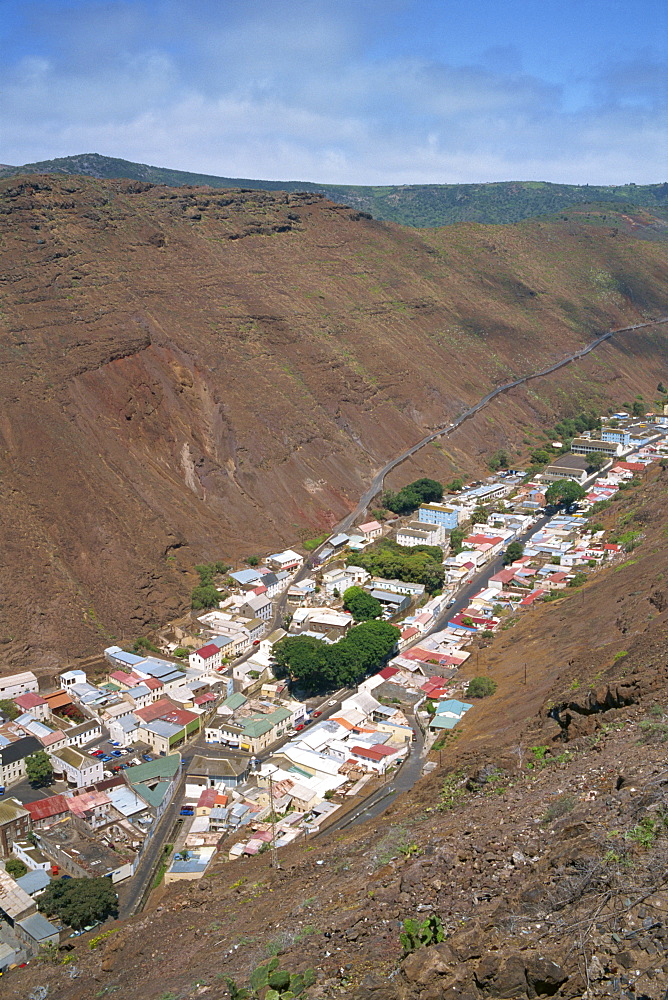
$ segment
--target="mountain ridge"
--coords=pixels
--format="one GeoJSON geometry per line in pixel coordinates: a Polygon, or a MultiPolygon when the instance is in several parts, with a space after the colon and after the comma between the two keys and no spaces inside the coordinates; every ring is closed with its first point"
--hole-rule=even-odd
{"type": "Polygon", "coordinates": [[[572,185],[535,181],[512,181],[462,184],[349,185],[323,184],[306,181],[275,181],[226,177],[153,166],[95,153],[86,153],[16,166],[0,167],[0,178],[29,173],[56,173],[86,175],[100,179],[125,178],[172,186],[190,185],[257,190],[320,193],[338,203],[346,202],[356,209],[370,212],[378,221],[391,221],[420,228],[464,222],[505,224],[560,211],[589,202],[609,202],[617,207],[626,205],[668,210],[668,182],[649,185],[572,185]]]}

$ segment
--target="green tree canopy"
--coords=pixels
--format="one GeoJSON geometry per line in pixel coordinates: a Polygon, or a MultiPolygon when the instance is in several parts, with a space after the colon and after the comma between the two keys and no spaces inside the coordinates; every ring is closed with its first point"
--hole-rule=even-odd
{"type": "Polygon", "coordinates": [[[27,775],[30,782],[34,787],[39,787],[51,784],[53,780],[53,767],[50,759],[48,755],[45,751],[39,751],[25,758],[27,775]]]}
{"type": "Polygon", "coordinates": [[[583,499],[586,495],[586,491],[577,483],[573,480],[566,479],[551,484],[546,491],[545,496],[547,506],[567,507],[583,499]]]}
{"type": "Polygon", "coordinates": [[[311,636],[293,636],[284,638],[274,646],[274,654],[279,671],[290,676],[291,680],[307,692],[316,692],[356,684],[370,671],[378,668],[393,650],[400,635],[399,629],[385,622],[367,621],[353,627],[343,639],[336,643],[329,645],[311,636]]]}
{"type": "Polygon", "coordinates": [[[21,713],[20,709],[18,707],[13,701],[6,699],[2,699],[0,702],[0,711],[4,713],[10,720],[16,719],[21,713]]]}
{"type": "Polygon", "coordinates": [[[17,879],[21,877],[27,873],[28,869],[24,862],[17,858],[11,857],[5,863],[5,868],[7,872],[12,878],[17,879]]]}
{"type": "Polygon", "coordinates": [[[609,460],[609,456],[602,452],[598,451],[587,455],[587,471],[592,472],[600,470],[603,466],[609,460]]]}
{"type": "Polygon", "coordinates": [[[191,597],[191,605],[194,610],[214,608],[218,606],[222,596],[213,583],[199,585],[193,589],[191,597]]]}
{"type": "Polygon", "coordinates": [[[110,879],[105,877],[79,878],[53,880],[39,898],[38,902],[39,910],[49,916],[55,915],[76,930],[118,914],[118,897],[110,879]]]}
{"type": "Polygon", "coordinates": [[[351,553],[347,558],[348,565],[356,565],[365,568],[373,575],[388,579],[397,579],[408,582],[422,583],[430,594],[442,587],[444,579],[443,558],[443,551],[437,546],[420,545],[413,547],[405,547],[388,538],[382,538],[361,553],[351,553]]]}
{"type": "Polygon", "coordinates": [[[503,556],[503,565],[509,565],[522,557],[524,550],[524,546],[519,541],[511,541],[506,549],[503,556]]]}
{"type": "Polygon", "coordinates": [[[436,501],[442,498],[444,490],[443,484],[435,480],[427,478],[422,478],[404,486],[399,492],[395,493],[388,491],[383,494],[382,502],[384,507],[398,514],[408,514],[416,510],[421,504],[436,501]]]}
{"type": "Polygon", "coordinates": [[[357,586],[353,586],[346,589],[343,596],[344,608],[352,614],[355,621],[363,621],[380,618],[382,614],[382,604],[368,592],[357,586]]]}
{"type": "Polygon", "coordinates": [[[497,687],[496,682],[489,677],[485,676],[479,676],[472,679],[467,686],[466,696],[474,698],[484,698],[494,693],[497,687]]]}

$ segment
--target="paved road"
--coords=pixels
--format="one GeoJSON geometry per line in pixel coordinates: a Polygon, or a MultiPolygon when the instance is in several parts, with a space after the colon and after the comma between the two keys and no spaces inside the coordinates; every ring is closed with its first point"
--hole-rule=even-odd
{"type": "Polygon", "coordinates": [[[163,852],[163,847],[167,842],[180,811],[185,783],[185,767],[182,772],[172,801],[160,819],[156,829],[140,860],[134,875],[128,882],[119,884],[119,918],[125,919],[137,911],[141,904],[145,893],[154,875],[163,852]]]}
{"type": "Polygon", "coordinates": [[[421,775],[423,763],[422,756],[424,741],[422,733],[414,717],[410,716],[410,721],[418,739],[412,743],[410,753],[397,773],[391,777],[356,808],[333,823],[316,836],[323,836],[378,817],[392,804],[398,795],[411,789],[421,775]]]}
{"type": "MultiPolygon", "coordinates": [[[[427,445],[441,437],[449,435],[500,395],[518,386],[537,378],[546,376],[587,355],[602,343],[619,334],[653,326],[668,323],[668,316],[609,331],[594,339],[590,344],[547,367],[499,386],[457,417],[454,421],[437,429],[398,455],[377,472],[366,491],[353,511],[347,515],[337,524],[332,533],[346,532],[365,511],[374,497],[383,487],[385,477],[394,469],[427,445]]],[[[295,576],[293,582],[297,582],[305,577],[312,569],[312,559],[328,544],[324,541],[312,554],[295,576]]],[[[287,592],[278,601],[274,624],[274,628],[281,624],[287,601],[287,592]]]]}

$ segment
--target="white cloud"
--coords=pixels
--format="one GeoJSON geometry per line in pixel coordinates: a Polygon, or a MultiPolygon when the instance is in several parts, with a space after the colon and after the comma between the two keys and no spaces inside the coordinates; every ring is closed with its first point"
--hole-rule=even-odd
{"type": "Polygon", "coordinates": [[[589,97],[577,109],[567,108],[561,87],[523,72],[519,52],[508,46],[482,51],[478,65],[457,66],[419,56],[367,56],[362,39],[371,32],[371,14],[383,8],[370,2],[366,21],[348,1],[334,7],[318,0],[222,6],[209,0],[155,0],[163,19],[147,17],[151,4],[93,3],[73,8],[65,23],[39,4],[35,49],[0,68],[0,126],[4,139],[2,160],[16,163],[92,151],[164,166],[225,175],[342,183],[425,183],[520,179],[599,183],[663,181],[668,152],[662,107],[664,68],[646,53],[630,54],[627,62],[596,68],[582,87],[589,97]],[[56,24],[64,30],[56,45],[37,44],[56,24]]]}

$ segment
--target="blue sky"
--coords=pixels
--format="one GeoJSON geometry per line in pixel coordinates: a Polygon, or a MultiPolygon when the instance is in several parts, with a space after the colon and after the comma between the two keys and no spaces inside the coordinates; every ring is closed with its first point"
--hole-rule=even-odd
{"type": "Polygon", "coordinates": [[[662,0],[4,0],[0,5],[0,162],[15,164],[83,152],[96,152],[163,166],[237,177],[371,184],[424,183],[535,179],[577,183],[647,183],[668,180],[668,5],[662,0]]]}

